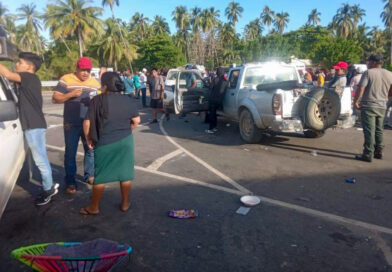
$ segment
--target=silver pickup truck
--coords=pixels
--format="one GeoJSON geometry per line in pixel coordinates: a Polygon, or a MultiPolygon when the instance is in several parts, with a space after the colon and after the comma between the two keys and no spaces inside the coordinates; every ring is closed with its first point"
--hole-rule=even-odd
{"type": "MultiPolygon", "coordinates": [[[[260,141],[264,133],[272,131],[279,132],[285,132],[304,133],[306,137],[314,138],[323,136],[326,129],[335,126],[353,124],[350,87],[340,90],[340,95],[334,90],[303,85],[296,68],[289,64],[274,62],[266,62],[264,63],[252,63],[230,69],[228,73],[229,85],[225,93],[222,109],[219,114],[224,117],[238,122],[241,136],[247,143],[256,143],[260,141]]],[[[167,95],[164,103],[168,107],[173,107],[176,114],[182,113],[208,111],[210,89],[200,76],[193,74],[193,78],[197,80],[196,88],[192,89],[186,88],[192,71],[179,71],[175,85],[170,88],[174,91],[172,96],[167,95]],[[173,97],[172,102],[167,98],[173,97]]]]}

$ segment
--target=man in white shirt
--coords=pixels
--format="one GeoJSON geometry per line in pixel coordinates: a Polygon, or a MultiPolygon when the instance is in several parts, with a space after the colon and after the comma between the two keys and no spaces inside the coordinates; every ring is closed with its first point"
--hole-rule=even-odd
{"type": "MultiPolygon", "coordinates": [[[[142,93],[142,103],[143,107],[147,107],[146,104],[146,86],[147,78],[146,74],[147,70],[148,69],[144,68],[143,69],[139,76],[140,88],[140,89],[142,93]]],[[[138,92],[138,96],[139,98],[139,94],[138,92]]]]}

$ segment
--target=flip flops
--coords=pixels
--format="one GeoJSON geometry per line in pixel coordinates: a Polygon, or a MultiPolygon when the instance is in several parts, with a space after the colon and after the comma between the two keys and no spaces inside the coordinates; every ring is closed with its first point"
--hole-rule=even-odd
{"type": "Polygon", "coordinates": [[[90,212],[85,208],[83,208],[80,210],[80,214],[83,215],[97,215],[100,213],[98,212],[99,213],[94,213],[90,212]]]}

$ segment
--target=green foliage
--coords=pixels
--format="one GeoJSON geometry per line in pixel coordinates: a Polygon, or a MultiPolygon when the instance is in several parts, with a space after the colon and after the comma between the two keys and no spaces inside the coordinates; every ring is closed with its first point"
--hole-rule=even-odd
{"type": "Polygon", "coordinates": [[[186,64],[185,58],[180,49],[175,46],[171,38],[166,34],[160,34],[147,39],[142,42],[138,51],[140,58],[135,61],[135,64],[138,69],[145,68],[151,69],[152,67],[156,67],[160,68],[164,67],[169,68],[175,67],[186,64]]]}
{"type": "Polygon", "coordinates": [[[313,60],[316,63],[320,63],[327,67],[331,67],[335,63],[339,61],[343,60],[347,62],[360,63],[362,54],[362,49],[356,42],[340,38],[334,38],[327,42],[326,42],[318,47],[318,49],[313,60]]]}

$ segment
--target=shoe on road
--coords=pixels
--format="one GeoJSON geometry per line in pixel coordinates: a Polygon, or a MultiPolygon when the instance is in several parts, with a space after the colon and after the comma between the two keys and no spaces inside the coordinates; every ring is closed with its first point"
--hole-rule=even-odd
{"type": "Polygon", "coordinates": [[[355,159],[358,160],[366,162],[370,162],[368,163],[372,162],[372,159],[364,156],[362,155],[357,155],[356,154],[355,159]]]}
{"type": "Polygon", "coordinates": [[[208,134],[212,134],[216,133],[212,130],[207,129],[207,130],[204,131],[208,134]]]}
{"type": "Polygon", "coordinates": [[[59,184],[57,183],[56,183],[51,187],[53,188],[47,191],[44,191],[36,198],[35,203],[38,206],[42,206],[47,204],[51,201],[52,197],[58,193],[59,184]]]}

